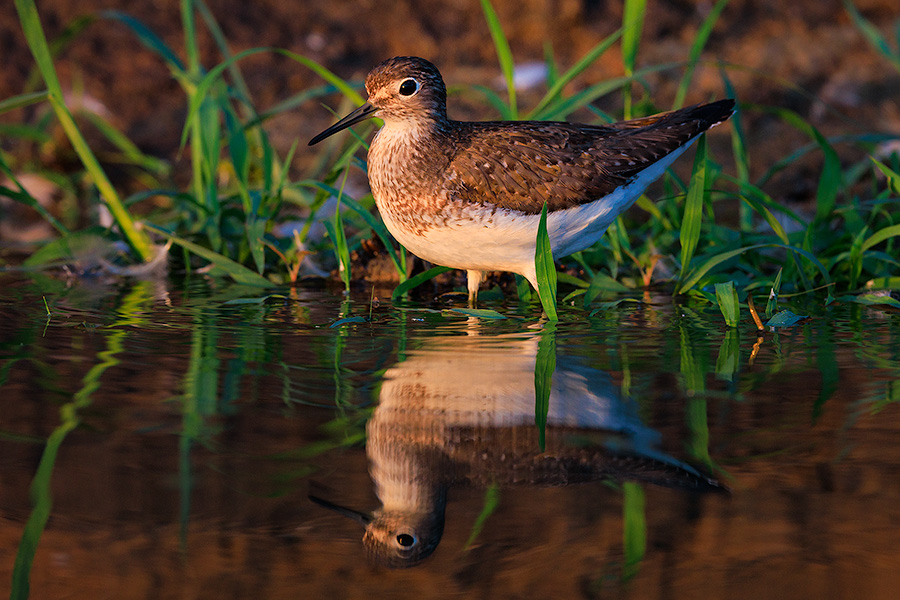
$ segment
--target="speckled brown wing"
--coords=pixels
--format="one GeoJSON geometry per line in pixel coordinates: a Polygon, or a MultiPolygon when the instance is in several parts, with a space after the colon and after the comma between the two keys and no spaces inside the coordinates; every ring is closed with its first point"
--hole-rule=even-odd
{"type": "Polygon", "coordinates": [[[453,198],[462,202],[485,203],[529,214],[539,213],[546,202],[550,211],[565,209],[597,200],[631,181],[643,170],[716,124],[728,118],[733,111],[733,100],[724,100],[715,103],[687,108],[650,117],[603,126],[591,126],[567,123],[523,122],[453,123],[453,144],[456,149],[445,174],[445,185],[453,198]]]}

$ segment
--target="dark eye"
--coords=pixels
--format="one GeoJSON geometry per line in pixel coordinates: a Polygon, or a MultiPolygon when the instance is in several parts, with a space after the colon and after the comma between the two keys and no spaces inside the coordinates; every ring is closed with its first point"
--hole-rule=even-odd
{"type": "Polygon", "coordinates": [[[410,96],[416,93],[419,89],[419,83],[415,79],[409,78],[402,82],[399,89],[399,93],[403,96],[410,96]]]}
{"type": "Polygon", "coordinates": [[[398,543],[401,547],[408,548],[414,545],[416,540],[415,540],[414,536],[405,533],[397,535],[396,539],[398,543]]]}

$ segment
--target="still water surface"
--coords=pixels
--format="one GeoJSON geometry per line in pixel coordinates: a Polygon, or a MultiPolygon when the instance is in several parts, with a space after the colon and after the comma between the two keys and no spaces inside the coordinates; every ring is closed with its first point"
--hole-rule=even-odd
{"type": "Polygon", "coordinates": [[[674,304],[665,296],[621,304],[592,316],[572,308],[555,327],[538,320],[538,308],[486,302],[509,319],[472,318],[436,304],[371,305],[369,296],[302,288],[267,298],[259,290],[199,280],[180,284],[37,280],[0,274],[0,592],[13,598],[550,598],[895,598],[900,582],[900,314],[859,306],[801,307],[811,319],[760,340],[752,329],[728,330],[714,307],[674,304]]]}

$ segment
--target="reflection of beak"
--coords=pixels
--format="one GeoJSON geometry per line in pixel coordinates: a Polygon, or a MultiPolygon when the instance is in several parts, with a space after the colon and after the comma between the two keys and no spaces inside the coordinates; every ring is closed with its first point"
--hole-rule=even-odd
{"type": "Polygon", "coordinates": [[[345,117],[310,140],[307,145],[311,146],[340,131],[371,117],[378,109],[370,103],[367,102],[356,109],[345,117]]]}
{"type": "Polygon", "coordinates": [[[373,519],[373,518],[370,514],[346,508],[332,503],[326,500],[310,495],[309,499],[319,505],[334,511],[359,523],[365,528],[373,519]]]}

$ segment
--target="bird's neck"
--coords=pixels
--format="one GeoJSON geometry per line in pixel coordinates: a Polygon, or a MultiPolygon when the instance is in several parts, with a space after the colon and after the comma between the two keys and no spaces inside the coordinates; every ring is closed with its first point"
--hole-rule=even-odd
{"type": "Polygon", "coordinates": [[[439,174],[446,166],[439,158],[445,155],[443,141],[446,137],[445,122],[429,119],[412,119],[396,120],[386,119],[384,125],[376,135],[371,144],[368,157],[368,174],[374,196],[379,203],[384,199],[403,192],[420,195],[424,190],[417,188],[423,182],[437,180],[439,174]]]}

